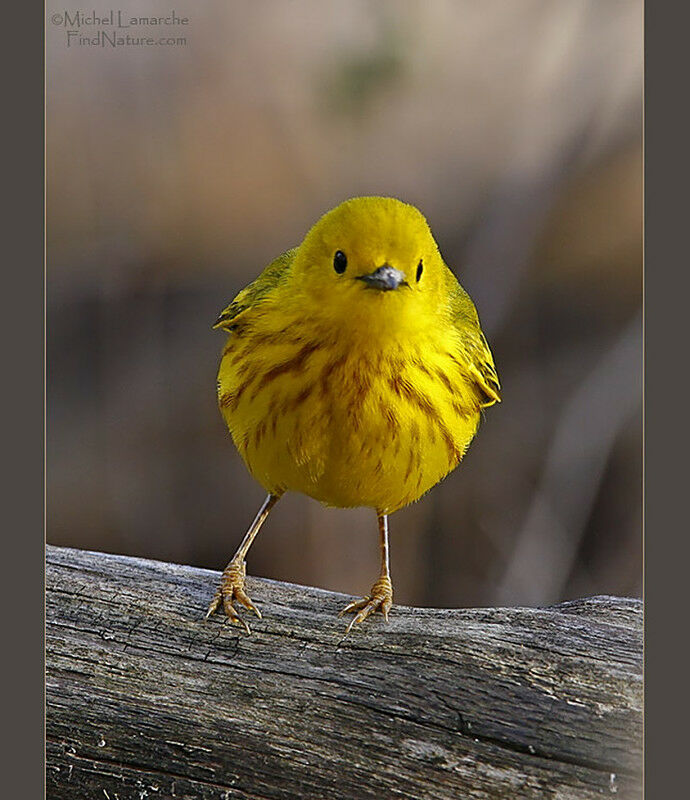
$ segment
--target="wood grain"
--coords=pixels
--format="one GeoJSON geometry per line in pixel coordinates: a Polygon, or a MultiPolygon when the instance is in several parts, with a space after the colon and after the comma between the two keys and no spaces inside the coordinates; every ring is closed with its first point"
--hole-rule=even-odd
{"type": "Polygon", "coordinates": [[[558,798],[562,800],[641,797],[642,701],[642,603],[634,599],[595,597],[547,608],[425,609],[394,606],[388,626],[378,615],[344,639],[345,620],[336,616],[350,596],[250,577],[247,589],[265,617],[251,620],[251,637],[217,617],[204,622],[204,613],[220,574],[185,566],[48,546],[47,551],[47,798],[255,800],[294,798],[434,798],[558,798]]]}

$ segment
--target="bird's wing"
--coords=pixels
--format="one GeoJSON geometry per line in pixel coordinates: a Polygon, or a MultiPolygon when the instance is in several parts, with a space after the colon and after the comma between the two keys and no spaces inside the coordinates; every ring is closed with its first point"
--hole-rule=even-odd
{"type": "Polygon", "coordinates": [[[449,276],[447,282],[450,296],[451,312],[455,326],[460,336],[461,357],[467,366],[472,380],[480,396],[480,407],[487,407],[501,401],[499,380],[491,351],[481,329],[477,312],[472,300],[459,283],[449,268],[449,276]]]}
{"type": "Polygon", "coordinates": [[[230,304],[221,312],[213,327],[231,331],[236,327],[243,313],[254,307],[270,294],[288,275],[294,259],[296,247],[282,254],[269,264],[255,280],[237,294],[230,304]]]}

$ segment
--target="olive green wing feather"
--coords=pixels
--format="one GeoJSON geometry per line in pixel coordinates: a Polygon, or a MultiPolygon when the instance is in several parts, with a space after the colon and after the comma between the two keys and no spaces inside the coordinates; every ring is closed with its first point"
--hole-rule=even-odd
{"type": "Polygon", "coordinates": [[[213,327],[231,331],[235,329],[241,320],[243,314],[260,303],[284,281],[289,274],[294,258],[296,248],[287,251],[271,262],[255,280],[237,294],[233,300],[220,314],[213,327]]]}
{"type": "Polygon", "coordinates": [[[491,351],[481,329],[477,311],[470,297],[457,280],[451,270],[447,268],[447,284],[453,321],[460,336],[460,357],[469,370],[470,376],[480,396],[480,407],[487,407],[501,401],[500,383],[491,351]]]}

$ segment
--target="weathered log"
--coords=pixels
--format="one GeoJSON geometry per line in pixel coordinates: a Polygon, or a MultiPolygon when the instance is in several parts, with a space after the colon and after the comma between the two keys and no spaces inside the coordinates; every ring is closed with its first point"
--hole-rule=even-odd
{"type": "Polygon", "coordinates": [[[635,599],[595,597],[546,608],[428,609],[394,606],[388,626],[378,614],[343,639],[345,621],[335,616],[348,597],[330,592],[248,577],[248,589],[265,618],[251,618],[252,636],[216,617],[206,622],[203,614],[220,575],[212,571],[120,556],[47,547],[47,798],[132,798],[275,799],[500,798],[635,798],[641,796],[642,603],[635,599]]]}

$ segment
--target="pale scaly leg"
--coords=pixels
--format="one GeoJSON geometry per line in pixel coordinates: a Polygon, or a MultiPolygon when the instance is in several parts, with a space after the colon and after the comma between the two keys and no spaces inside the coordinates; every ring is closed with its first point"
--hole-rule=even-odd
{"type": "Polygon", "coordinates": [[[260,619],[262,615],[254,605],[245,591],[246,563],[245,559],[248,551],[254,539],[273,507],[280,498],[280,494],[269,494],[256,516],[235,554],[224,570],[220,583],[210,604],[206,615],[207,619],[218,609],[222,602],[225,613],[232,622],[243,626],[247,633],[251,633],[249,626],[243,618],[239,616],[234,606],[234,600],[240,603],[248,609],[254,611],[260,619]]]}
{"type": "Polygon", "coordinates": [[[393,602],[393,589],[390,575],[388,529],[388,515],[379,513],[378,522],[380,541],[381,564],[380,575],[378,579],[371,588],[370,594],[360,600],[352,602],[341,611],[340,615],[357,612],[347,627],[346,634],[350,632],[353,626],[362,622],[371,614],[376,611],[380,611],[386,621],[393,602]]]}

